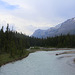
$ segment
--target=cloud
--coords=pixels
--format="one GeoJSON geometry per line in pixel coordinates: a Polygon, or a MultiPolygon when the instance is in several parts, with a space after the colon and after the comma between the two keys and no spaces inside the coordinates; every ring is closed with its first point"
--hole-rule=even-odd
{"type": "Polygon", "coordinates": [[[11,5],[6,2],[0,0],[0,9],[2,9],[13,10],[17,8],[19,6],[15,5],[11,5]]]}
{"type": "Polygon", "coordinates": [[[40,28],[44,29],[45,28],[54,26],[64,21],[69,18],[71,18],[75,16],[75,10],[74,12],[75,8],[75,0],[64,0],[66,1],[62,0],[0,0],[0,18],[2,22],[3,20],[7,22],[8,23],[14,24],[17,31],[18,30],[20,32],[22,32],[30,35],[31,34],[33,33],[35,29],[40,28]]]}

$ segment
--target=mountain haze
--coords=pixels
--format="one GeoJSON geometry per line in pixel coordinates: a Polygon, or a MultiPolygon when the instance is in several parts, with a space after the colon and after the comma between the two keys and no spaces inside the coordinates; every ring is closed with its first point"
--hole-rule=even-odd
{"type": "Polygon", "coordinates": [[[52,27],[46,30],[43,30],[39,29],[35,31],[32,35],[33,36],[38,38],[42,38],[51,37],[58,36],[62,34],[65,35],[69,33],[70,34],[75,34],[75,18],[70,18],[72,19],[69,19],[66,21],[60,24],[55,26],[56,27],[52,27]]]}

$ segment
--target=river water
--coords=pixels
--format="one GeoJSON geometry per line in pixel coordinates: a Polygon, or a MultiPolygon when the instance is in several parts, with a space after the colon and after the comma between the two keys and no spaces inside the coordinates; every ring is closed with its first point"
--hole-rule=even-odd
{"type": "Polygon", "coordinates": [[[18,61],[11,63],[5,65],[0,68],[0,75],[75,75],[75,65],[73,61],[73,60],[75,56],[75,54],[64,54],[56,56],[56,53],[60,53],[65,51],[66,50],[61,51],[63,50],[59,51],[40,51],[33,53],[29,54],[29,56],[28,57],[18,61]]]}

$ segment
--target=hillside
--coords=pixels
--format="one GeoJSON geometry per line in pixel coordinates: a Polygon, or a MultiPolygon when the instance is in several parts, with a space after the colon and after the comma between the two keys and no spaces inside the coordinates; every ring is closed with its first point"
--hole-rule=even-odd
{"type": "Polygon", "coordinates": [[[39,29],[35,31],[32,35],[32,36],[40,38],[52,37],[61,35],[62,34],[66,35],[66,34],[70,33],[68,34],[75,34],[75,18],[70,18],[72,19],[69,19],[66,21],[60,24],[55,26],[56,27],[52,27],[46,30],[43,30],[39,29]]]}

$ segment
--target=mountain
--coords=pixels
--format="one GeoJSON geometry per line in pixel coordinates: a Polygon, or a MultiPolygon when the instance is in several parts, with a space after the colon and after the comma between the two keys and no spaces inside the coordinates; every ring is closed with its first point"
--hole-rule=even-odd
{"type": "Polygon", "coordinates": [[[55,26],[56,27],[52,27],[46,30],[43,30],[39,29],[35,31],[32,35],[33,36],[38,38],[42,38],[51,37],[58,36],[62,34],[65,35],[69,33],[70,34],[75,34],[75,18],[70,18],[72,19],[69,19],[66,21],[60,24],[55,26]]]}

